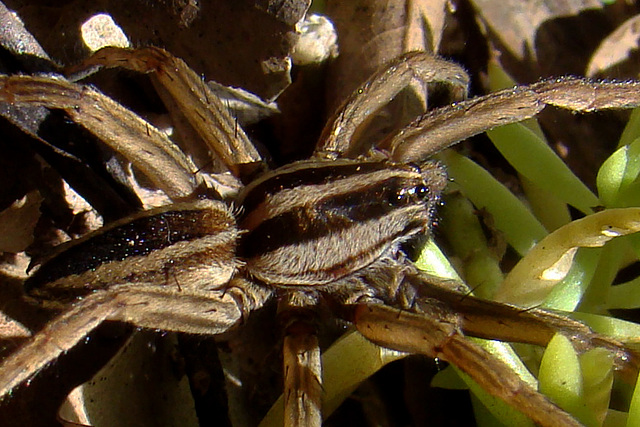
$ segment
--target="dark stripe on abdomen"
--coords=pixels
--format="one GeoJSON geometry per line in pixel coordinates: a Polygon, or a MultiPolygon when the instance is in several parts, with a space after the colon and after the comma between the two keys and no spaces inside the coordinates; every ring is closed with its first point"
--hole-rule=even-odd
{"type": "Polygon", "coordinates": [[[173,211],[169,210],[153,215],[142,216],[114,227],[99,231],[86,239],[74,244],[40,267],[36,273],[25,282],[25,290],[29,290],[47,283],[72,275],[78,275],[97,268],[105,263],[124,260],[130,257],[143,256],[157,250],[165,248],[182,241],[189,241],[220,232],[236,224],[230,223],[231,217],[227,212],[214,209],[186,209],[173,211]]]}

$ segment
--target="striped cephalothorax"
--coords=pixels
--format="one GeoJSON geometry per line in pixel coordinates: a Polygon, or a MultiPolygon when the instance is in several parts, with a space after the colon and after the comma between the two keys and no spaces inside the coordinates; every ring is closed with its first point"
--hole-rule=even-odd
{"type": "Polygon", "coordinates": [[[634,354],[617,341],[597,335],[578,322],[536,309],[526,310],[460,295],[418,271],[403,250],[403,243],[429,232],[447,178],[443,166],[428,157],[460,140],[493,127],[531,117],[549,104],[578,111],[629,107],[640,103],[639,83],[598,83],[572,78],[542,82],[464,101],[427,113],[373,148],[358,138],[372,111],[378,110],[413,80],[445,82],[462,94],[468,78],[461,67],[420,52],[402,56],[371,77],[340,108],[329,121],[311,159],[265,172],[261,157],[221,103],[183,62],[156,48],[126,50],[107,47],[81,65],[122,66],[152,74],[155,83],[163,87],[213,154],[237,178],[250,183],[224,201],[199,198],[206,183],[193,160],[155,128],[92,88],[49,77],[0,76],[0,101],[17,106],[60,108],[135,166],[175,203],[128,216],[64,246],[38,268],[25,283],[30,298],[62,312],[0,365],[0,392],[5,398],[106,320],[121,321],[152,329],[214,335],[230,330],[271,299],[277,299],[284,329],[285,425],[320,425],[321,374],[313,311],[323,304],[356,327],[367,339],[388,348],[443,358],[459,367],[492,394],[502,398],[541,425],[580,425],[577,421],[519,379],[508,367],[462,335],[465,331],[473,335],[545,345],[557,331],[569,336],[581,351],[597,346],[611,349],[620,368],[638,365],[634,354]]]}

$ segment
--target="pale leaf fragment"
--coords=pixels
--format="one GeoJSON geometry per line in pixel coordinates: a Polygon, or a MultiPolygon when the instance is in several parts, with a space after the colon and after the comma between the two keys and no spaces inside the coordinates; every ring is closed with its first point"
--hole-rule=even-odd
{"type": "Polygon", "coordinates": [[[43,199],[37,191],[33,191],[28,193],[19,200],[16,201],[6,209],[0,212],[0,251],[16,253],[23,251],[33,242],[33,231],[40,216],[40,205],[43,199]]]}
{"type": "Polygon", "coordinates": [[[31,336],[31,331],[19,322],[6,316],[4,313],[0,312],[0,338],[4,340],[6,339],[23,338],[27,338],[31,336]]]}
{"type": "Polygon", "coordinates": [[[496,300],[529,307],[542,303],[545,298],[556,284],[565,277],[571,265],[570,260],[578,247],[599,247],[615,237],[622,236],[640,231],[640,208],[607,209],[606,210],[569,223],[548,235],[535,246],[513,269],[502,284],[496,294],[496,300]]]}
{"type": "Polygon", "coordinates": [[[626,21],[607,37],[603,40],[593,55],[587,67],[586,76],[593,77],[604,71],[613,67],[628,59],[631,51],[639,49],[640,37],[640,15],[636,15],[626,21]]]}
{"type": "Polygon", "coordinates": [[[576,16],[588,9],[597,9],[602,8],[602,4],[596,0],[570,1],[557,2],[551,1],[525,1],[509,0],[498,2],[487,0],[473,0],[472,5],[476,10],[480,19],[491,30],[510,53],[520,60],[529,56],[535,58],[537,54],[536,49],[536,38],[543,23],[563,17],[576,16]]]}

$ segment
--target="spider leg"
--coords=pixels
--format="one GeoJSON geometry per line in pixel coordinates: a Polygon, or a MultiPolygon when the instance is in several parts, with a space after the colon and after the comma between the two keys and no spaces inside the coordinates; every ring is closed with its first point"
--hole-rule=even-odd
{"type": "Polygon", "coordinates": [[[356,157],[367,152],[370,147],[361,147],[358,143],[358,134],[375,115],[373,113],[386,105],[402,90],[410,84],[412,80],[417,80],[421,83],[443,82],[454,88],[454,99],[460,99],[465,96],[469,78],[465,71],[460,66],[423,52],[412,52],[401,56],[374,74],[347,99],[330,119],[324,129],[315,150],[316,156],[329,158],[345,156],[350,157],[356,157]]]}
{"type": "Polygon", "coordinates": [[[581,424],[519,378],[507,365],[464,337],[460,330],[460,316],[440,303],[425,300],[421,308],[430,310],[420,315],[375,304],[360,304],[355,308],[354,323],[359,332],[372,342],[385,347],[401,351],[424,354],[430,357],[438,357],[453,364],[472,378],[488,392],[510,404],[542,426],[580,426],[581,424]]]}
{"type": "Polygon", "coordinates": [[[490,129],[510,123],[515,123],[533,117],[548,105],[580,112],[589,112],[597,110],[629,108],[640,105],[640,82],[597,82],[575,78],[561,78],[552,80],[545,80],[529,86],[522,86],[497,92],[434,110],[416,119],[405,128],[381,143],[381,147],[392,152],[392,159],[399,162],[415,161],[426,158],[462,140],[490,129]]]}
{"type": "Polygon", "coordinates": [[[114,68],[121,67],[134,71],[150,74],[161,96],[164,91],[177,106],[199,136],[207,145],[227,166],[237,176],[254,172],[262,163],[261,157],[241,127],[220,100],[210,89],[206,82],[180,59],[159,48],[153,47],[141,48],[136,50],[113,47],[107,47],[100,50],[80,64],[67,70],[70,74],[91,68],[100,67],[114,68]]]}
{"type": "Polygon", "coordinates": [[[167,136],[135,114],[92,88],[71,83],[61,79],[53,79],[49,77],[9,76],[0,76],[0,101],[16,104],[22,103],[63,110],[75,121],[96,135],[114,150],[129,160],[172,199],[184,198],[192,194],[199,184],[195,166],[167,136]]]}
{"type": "Polygon", "coordinates": [[[588,327],[582,323],[561,315],[538,309],[523,309],[519,307],[477,298],[470,295],[463,295],[433,283],[432,278],[426,278],[418,274],[405,277],[415,287],[420,290],[420,295],[443,302],[455,312],[461,314],[460,325],[465,334],[476,337],[509,342],[528,343],[545,347],[556,333],[561,333],[570,338],[577,351],[582,352],[598,347],[607,349],[614,357],[615,368],[632,384],[636,379],[640,365],[640,359],[637,353],[628,348],[621,342],[613,338],[595,333],[588,327]]]}
{"type": "Polygon", "coordinates": [[[284,389],[284,418],[286,427],[302,426],[319,427],[322,420],[321,409],[322,387],[322,375],[320,352],[318,340],[314,332],[308,329],[308,325],[302,322],[298,322],[289,326],[286,331],[283,343],[284,389]]]}
{"type": "Polygon", "coordinates": [[[283,345],[284,395],[284,426],[289,427],[300,427],[305,426],[320,427],[322,423],[321,405],[322,401],[322,370],[320,350],[317,335],[317,329],[313,307],[315,297],[298,292],[293,292],[285,296],[279,303],[278,310],[284,333],[283,345]]]}
{"type": "Polygon", "coordinates": [[[256,295],[244,297],[245,289],[233,287],[223,291],[179,294],[152,284],[147,285],[138,283],[134,287],[127,285],[118,286],[109,291],[97,292],[85,298],[50,322],[17,351],[2,361],[0,365],[0,399],[8,396],[13,389],[30,378],[47,365],[74,346],[90,332],[105,320],[123,321],[141,327],[196,334],[215,335],[226,331],[240,321],[245,313],[253,308],[250,304],[257,303],[256,295]]]}
{"type": "Polygon", "coordinates": [[[13,389],[36,374],[40,370],[53,361],[64,352],[70,349],[114,312],[117,310],[117,301],[106,294],[96,294],[86,299],[80,304],[60,316],[55,320],[47,324],[44,329],[37,333],[17,351],[5,359],[0,366],[0,398],[8,397],[13,389]]]}

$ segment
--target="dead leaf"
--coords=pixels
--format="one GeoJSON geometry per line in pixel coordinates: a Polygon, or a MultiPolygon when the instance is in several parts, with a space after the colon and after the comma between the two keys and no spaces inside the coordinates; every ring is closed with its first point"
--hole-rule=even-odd
{"type": "Polygon", "coordinates": [[[289,53],[296,40],[295,23],[302,19],[309,5],[310,0],[291,0],[278,7],[268,5],[258,8],[253,0],[227,1],[200,0],[198,11],[186,4],[185,8],[174,8],[172,2],[156,1],[113,2],[106,0],[76,0],[53,5],[49,2],[13,0],[6,2],[8,7],[20,16],[28,29],[54,59],[68,65],[79,61],[88,55],[88,49],[83,43],[80,30],[81,25],[96,13],[107,13],[121,27],[133,46],[144,46],[151,45],[165,48],[184,60],[199,73],[224,85],[242,87],[266,99],[271,99],[281,92],[290,82],[290,64],[288,60],[289,53]]]}
{"type": "Polygon", "coordinates": [[[384,64],[404,53],[417,50],[436,53],[442,36],[445,17],[449,4],[448,0],[419,0],[415,1],[395,0],[391,1],[369,0],[360,0],[350,2],[328,1],[326,13],[332,20],[339,34],[340,57],[332,64],[330,74],[331,90],[327,93],[328,111],[332,111],[370,75],[384,64]]]}
{"type": "Polygon", "coordinates": [[[602,3],[596,0],[573,0],[560,2],[550,1],[530,1],[509,0],[497,2],[489,0],[471,0],[479,18],[484,22],[488,29],[513,56],[520,60],[537,57],[536,44],[536,37],[543,23],[557,18],[577,15],[584,10],[602,8],[602,3]]]}
{"type": "Polygon", "coordinates": [[[640,15],[636,15],[625,22],[621,25],[612,33],[604,39],[593,55],[587,67],[586,76],[593,77],[603,72],[608,69],[615,67],[620,63],[627,59],[632,51],[637,51],[640,43],[640,15]]]}
{"type": "Polygon", "coordinates": [[[0,212],[0,252],[6,252],[17,253],[25,250],[33,242],[34,238],[33,233],[37,222],[40,216],[40,205],[43,199],[37,191],[32,191],[19,200],[15,202],[8,208],[0,212]]]}

